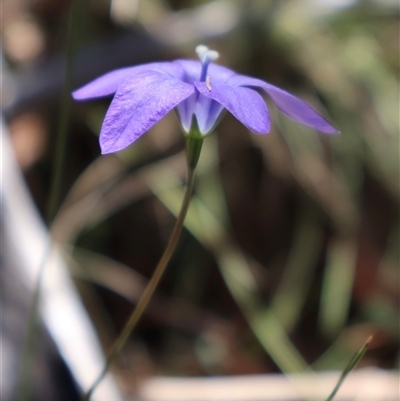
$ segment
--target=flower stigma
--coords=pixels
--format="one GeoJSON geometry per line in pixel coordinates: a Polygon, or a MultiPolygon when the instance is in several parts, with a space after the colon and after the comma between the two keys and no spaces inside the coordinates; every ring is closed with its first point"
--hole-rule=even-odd
{"type": "Polygon", "coordinates": [[[196,53],[197,53],[202,65],[200,80],[202,82],[206,81],[207,75],[208,65],[209,67],[210,62],[215,60],[219,57],[219,53],[217,51],[211,50],[206,46],[204,45],[198,45],[196,48],[196,53]]]}

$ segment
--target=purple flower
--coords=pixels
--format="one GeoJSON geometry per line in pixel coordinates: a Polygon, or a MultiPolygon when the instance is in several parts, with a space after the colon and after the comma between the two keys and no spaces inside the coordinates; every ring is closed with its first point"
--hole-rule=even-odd
{"type": "Polygon", "coordinates": [[[171,110],[176,108],[184,132],[189,135],[194,128],[203,136],[210,134],[216,125],[225,109],[231,113],[250,130],[257,134],[267,134],[270,129],[270,116],[265,102],[257,90],[265,91],[270,97],[280,111],[295,121],[327,134],[335,134],[339,132],[307,103],[283,90],[259,79],[237,74],[231,70],[210,62],[218,57],[218,53],[203,46],[198,46],[196,50],[201,61],[185,60],[177,60],[170,62],[157,62],[115,70],[102,76],[73,92],[74,99],[81,100],[102,97],[115,94],[104,120],[100,135],[100,144],[103,154],[119,151],[130,145],[171,110]]]}

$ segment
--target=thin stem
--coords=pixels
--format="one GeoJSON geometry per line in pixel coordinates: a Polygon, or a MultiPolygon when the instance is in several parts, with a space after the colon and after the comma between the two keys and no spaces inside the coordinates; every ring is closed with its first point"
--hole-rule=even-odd
{"type": "Polygon", "coordinates": [[[83,397],[81,401],[89,401],[92,394],[105,375],[108,369],[129,337],[146,308],[155,290],[163,275],[178,242],[189,206],[193,188],[194,180],[194,173],[195,169],[188,166],[187,180],[185,192],[180,211],[167,246],[151,278],[136,307],[131,315],[119,337],[117,339],[108,354],[104,368],[96,380],[91,387],[83,397]]]}
{"type": "Polygon", "coordinates": [[[78,5],[78,0],[73,0],[70,7],[68,26],[68,31],[66,55],[66,68],[61,100],[61,110],[59,118],[59,126],[57,138],[55,146],[54,161],[54,168],[52,169],[51,186],[47,208],[47,223],[51,226],[59,206],[59,201],[62,185],[62,179],[65,166],[65,162],[68,134],[68,126],[70,118],[72,98],[71,97],[73,73],[73,60],[76,44],[76,36],[74,31],[75,21],[77,17],[78,5]]]}
{"type": "Polygon", "coordinates": [[[350,361],[344,370],[339,380],[334,389],[330,395],[326,400],[327,401],[332,401],[337,392],[340,388],[347,376],[355,367],[363,356],[367,350],[374,336],[370,336],[365,343],[362,348],[355,353],[350,361]]]}

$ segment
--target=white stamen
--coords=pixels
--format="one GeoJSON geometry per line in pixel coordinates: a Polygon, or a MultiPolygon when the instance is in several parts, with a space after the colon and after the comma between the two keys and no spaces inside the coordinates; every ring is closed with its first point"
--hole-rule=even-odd
{"type": "Polygon", "coordinates": [[[209,74],[206,78],[205,84],[208,90],[211,91],[212,89],[211,83],[210,80],[211,76],[210,78],[209,74]]]}

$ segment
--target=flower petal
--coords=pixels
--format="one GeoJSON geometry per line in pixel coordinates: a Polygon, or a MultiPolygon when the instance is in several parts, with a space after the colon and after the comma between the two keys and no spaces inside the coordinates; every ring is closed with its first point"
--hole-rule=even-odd
{"type": "Polygon", "coordinates": [[[177,106],[177,110],[179,119],[183,130],[188,134],[191,128],[194,111],[196,107],[198,97],[198,93],[194,93],[179,104],[177,106]]]}
{"type": "Polygon", "coordinates": [[[195,113],[198,125],[199,131],[204,135],[209,134],[213,129],[217,123],[221,114],[225,108],[220,103],[208,97],[206,97],[201,94],[199,94],[195,109],[195,113]]]}
{"type": "Polygon", "coordinates": [[[182,128],[187,133],[189,133],[192,127],[193,117],[196,116],[197,124],[199,131],[204,135],[209,134],[213,129],[218,119],[224,108],[221,104],[211,99],[200,94],[197,91],[177,106],[178,113],[182,128]]]}
{"type": "Polygon", "coordinates": [[[227,83],[236,86],[243,86],[258,87],[266,91],[280,111],[295,121],[315,129],[318,131],[329,134],[338,134],[339,132],[328,121],[306,102],[279,88],[261,80],[241,75],[237,75],[228,79],[227,83]]]}
{"type": "Polygon", "coordinates": [[[270,129],[270,119],[268,110],[264,101],[260,95],[255,91],[251,89],[243,87],[237,87],[220,83],[215,83],[212,77],[210,82],[212,90],[211,91],[205,82],[195,82],[194,84],[201,94],[214,100],[221,104],[249,129],[255,133],[268,133],[270,129]]]}
{"type": "Polygon", "coordinates": [[[137,139],[166,114],[178,104],[194,93],[194,87],[164,73],[143,70],[127,78],[119,88],[112,102],[104,120],[100,135],[100,144],[103,154],[119,151],[132,143],[137,139]]]}
{"type": "Polygon", "coordinates": [[[340,132],[335,128],[321,115],[306,102],[281,89],[269,84],[266,84],[263,89],[267,92],[277,106],[279,110],[295,121],[316,129],[318,131],[329,134],[337,134],[340,132]]]}
{"type": "Polygon", "coordinates": [[[96,79],[73,92],[72,95],[75,100],[83,100],[107,96],[116,93],[120,85],[131,75],[145,71],[156,71],[166,73],[177,78],[183,74],[183,69],[171,62],[157,62],[153,63],[145,64],[132,67],[123,68],[112,71],[96,79]]]}

